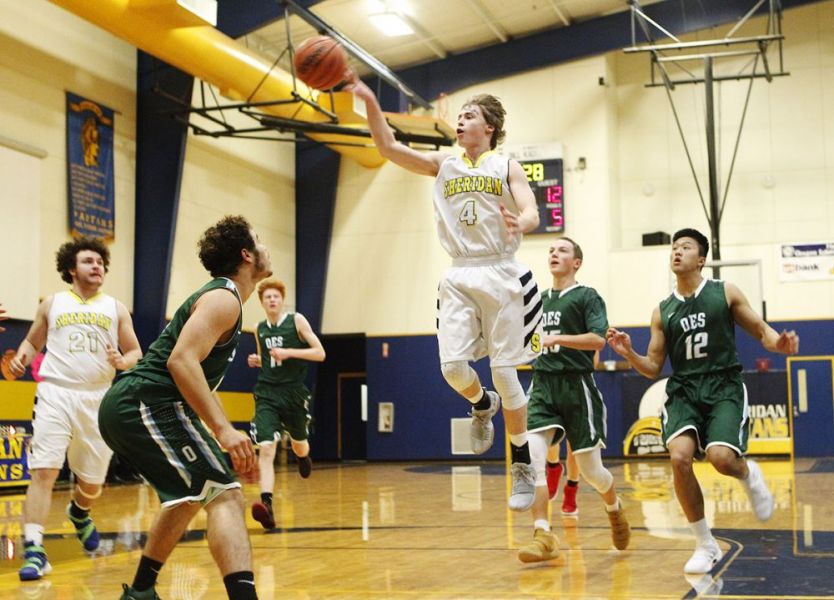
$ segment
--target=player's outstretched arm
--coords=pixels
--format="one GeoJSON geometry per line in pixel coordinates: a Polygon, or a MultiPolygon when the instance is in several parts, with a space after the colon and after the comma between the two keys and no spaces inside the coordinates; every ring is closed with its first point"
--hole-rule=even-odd
{"type": "Polygon", "coordinates": [[[626,333],[610,327],[606,336],[610,347],[618,354],[624,357],[632,367],[647,378],[656,379],[661,372],[666,354],[665,341],[659,309],[657,306],[653,311],[651,323],[651,336],[646,356],[641,355],[633,349],[630,336],[626,333]]]}
{"type": "Polygon", "coordinates": [[[420,152],[396,140],[376,97],[372,90],[351,70],[345,77],[348,84],[344,87],[344,91],[349,91],[365,102],[368,124],[373,140],[381,155],[402,167],[419,174],[436,176],[439,170],[440,165],[447,155],[440,152],[420,152]]]}
{"type": "Polygon", "coordinates": [[[734,284],[725,281],[725,295],[735,321],[740,326],[753,337],[759,340],[765,349],[771,352],[786,354],[797,354],[799,349],[799,336],[793,331],[783,331],[779,334],[753,310],[743,292],[734,284]]]}
{"type": "Polygon", "coordinates": [[[545,335],[542,344],[546,347],[551,347],[556,345],[579,350],[589,350],[598,351],[605,347],[605,339],[596,333],[591,332],[587,332],[582,334],[569,335],[563,334],[553,334],[545,335]]]}
{"type": "Polygon", "coordinates": [[[46,343],[49,325],[48,322],[48,316],[54,296],[48,296],[38,307],[35,317],[26,337],[20,345],[14,358],[10,361],[9,366],[11,373],[16,377],[24,376],[26,367],[31,363],[35,356],[39,353],[46,343]]]}

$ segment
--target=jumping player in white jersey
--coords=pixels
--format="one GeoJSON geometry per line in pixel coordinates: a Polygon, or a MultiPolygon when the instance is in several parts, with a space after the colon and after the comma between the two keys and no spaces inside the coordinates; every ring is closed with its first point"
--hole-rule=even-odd
{"type": "Polygon", "coordinates": [[[95,551],[99,544],[99,535],[89,513],[94,500],[101,494],[112,452],[102,439],[98,426],[98,409],[102,398],[112,382],[116,369],[125,370],[135,365],[142,353],[132,325],[130,314],[121,302],[100,292],[110,259],[108,248],[99,240],[82,237],[61,246],[56,255],[57,269],[64,281],[71,284],[71,289],[48,297],[39,305],[33,324],[9,365],[14,376],[20,377],[45,345],[49,348],[38,373],[43,380],[37,385],[30,452],[28,458],[31,477],[24,505],[24,563],[19,572],[20,580],[36,580],[52,571],[43,544],[44,525],[48,516],[52,497],[52,489],[66,457],[77,481],[66,513],[86,551],[95,551]]]}
{"type": "Polygon", "coordinates": [[[347,88],[366,103],[368,124],[377,148],[384,157],[413,172],[435,177],[434,206],[440,242],[454,261],[440,282],[438,304],[438,338],[442,373],[448,384],[472,404],[470,436],[475,454],[486,452],[493,443],[494,429],[491,420],[501,404],[511,442],[513,486],[508,506],[514,510],[526,510],[533,504],[535,472],[531,465],[527,440],[527,401],[515,368],[534,359],[541,352],[541,300],[530,270],[513,259],[523,234],[534,229],[540,222],[534,196],[520,163],[493,151],[506,134],[503,129],[505,110],[498,99],[488,94],[477,95],[463,105],[457,120],[457,141],[464,151],[456,156],[438,152],[419,152],[396,140],[373,92],[351,72],[347,88]],[[495,392],[485,390],[469,363],[488,355],[495,392]]]}

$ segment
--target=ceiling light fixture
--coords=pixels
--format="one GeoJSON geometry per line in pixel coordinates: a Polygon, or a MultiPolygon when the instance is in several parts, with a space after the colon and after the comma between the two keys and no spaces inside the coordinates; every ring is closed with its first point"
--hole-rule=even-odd
{"type": "Polygon", "coordinates": [[[369,16],[371,23],[379,29],[385,36],[393,37],[409,35],[414,33],[413,28],[403,19],[398,14],[391,12],[385,12],[383,13],[373,14],[369,16]]]}

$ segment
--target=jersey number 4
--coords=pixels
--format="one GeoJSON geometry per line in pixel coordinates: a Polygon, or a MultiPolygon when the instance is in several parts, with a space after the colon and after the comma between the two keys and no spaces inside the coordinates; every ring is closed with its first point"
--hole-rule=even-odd
{"type": "Polygon", "coordinates": [[[707,357],[707,353],[705,349],[708,343],[708,332],[699,332],[697,333],[688,335],[685,339],[686,349],[686,359],[688,360],[705,358],[707,357]]]}
{"type": "Polygon", "coordinates": [[[459,221],[465,223],[470,226],[476,225],[478,219],[476,209],[476,204],[475,200],[467,200],[459,215],[459,221]]]}

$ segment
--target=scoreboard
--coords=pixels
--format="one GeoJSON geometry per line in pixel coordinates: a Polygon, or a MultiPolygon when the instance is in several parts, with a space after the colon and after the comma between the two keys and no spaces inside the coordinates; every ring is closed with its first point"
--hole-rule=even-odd
{"type": "Polygon", "coordinates": [[[544,233],[559,233],[564,232],[565,222],[564,217],[563,158],[551,158],[549,159],[518,159],[526,175],[535,196],[540,218],[539,226],[527,234],[544,233]]]}

